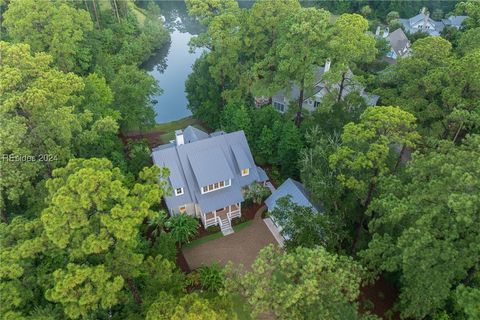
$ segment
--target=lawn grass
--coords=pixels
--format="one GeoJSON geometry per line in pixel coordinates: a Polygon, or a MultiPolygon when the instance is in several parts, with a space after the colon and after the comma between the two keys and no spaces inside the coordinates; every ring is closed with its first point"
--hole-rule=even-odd
{"type": "MultiPolygon", "coordinates": [[[[183,248],[191,248],[216,239],[223,237],[223,235],[221,231],[214,233],[192,241],[191,242],[184,245],[183,248]]],[[[233,225],[233,229],[236,233],[237,232],[251,225],[253,220],[249,220],[245,222],[234,226],[233,225]]]]}
{"type": "Polygon", "coordinates": [[[174,133],[175,130],[182,129],[190,125],[194,126],[202,130],[206,129],[201,125],[199,120],[195,119],[191,116],[184,118],[166,123],[155,124],[155,126],[151,129],[149,130],[153,131],[170,132],[174,133]]]}

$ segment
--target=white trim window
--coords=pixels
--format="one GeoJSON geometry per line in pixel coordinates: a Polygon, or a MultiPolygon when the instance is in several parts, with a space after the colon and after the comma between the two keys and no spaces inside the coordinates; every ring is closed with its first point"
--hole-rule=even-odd
{"type": "Polygon", "coordinates": [[[282,113],[285,112],[285,105],[281,103],[274,101],[273,104],[274,108],[278,111],[282,113]]]}
{"type": "Polygon", "coordinates": [[[245,168],[244,170],[243,168],[241,172],[242,176],[248,176],[249,174],[249,168],[245,168]]]}
{"type": "Polygon", "coordinates": [[[228,180],[222,181],[208,185],[209,186],[203,186],[201,189],[201,193],[204,194],[210,192],[227,187],[228,187],[231,185],[231,181],[230,179],[228,180]]]}
{"type": "Polygon", "coordinates": [[[182,214],[186,213],[186,205],[181,205],[180,207],[179,205],[179,210],[180,214],[182,214]]]}
{"type": "Polygon", "coordinates": [[[181,188],[176,188],[175,191],[175,196],[179,196],[184,194],[184,192],[183,188],[179,187],[181,188]]]}

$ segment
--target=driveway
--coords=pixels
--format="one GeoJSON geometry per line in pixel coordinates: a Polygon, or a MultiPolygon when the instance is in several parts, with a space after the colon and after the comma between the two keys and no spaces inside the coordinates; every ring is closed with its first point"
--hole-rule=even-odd
{"type": "Polygon", "coordinates": [[[227,264],[228,261],[232,261],[236,266],[240,264],[244,265],[249,270],[258,253],[262,248],[270,244],[278,244],[278,243],[261,217],[261,213],[266,209],[263,205],[257,212],[251,225],[237,232],[202,244],[192,248],[183,249],[183,254],[191,270],[195,269],[203,265],[210,265],[213,263],[218,263],[223,266],[227,264]]]}

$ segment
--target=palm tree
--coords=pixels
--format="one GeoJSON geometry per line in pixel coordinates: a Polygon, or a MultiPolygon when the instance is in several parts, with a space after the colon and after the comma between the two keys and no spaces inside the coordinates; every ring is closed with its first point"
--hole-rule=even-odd
{"type": "Polygon", "coordinates": [[[172,235],[177,242],[181,244],[186,243],[198,232],[197,227],[198,229],[198,220],[188,215],[182,214],[173,216],[166,221],[165,225],[170,231],[172,235]]]}
{"type": "Polygon", "coordinates": [[[156,215],[148,220],[148,225],[151,230],[151,236],[152,240],[159,236],[162,231],[164,231],[164,227],[167,220],[167,215],[165,211],[163,210],[159,210],[156,215]]]}

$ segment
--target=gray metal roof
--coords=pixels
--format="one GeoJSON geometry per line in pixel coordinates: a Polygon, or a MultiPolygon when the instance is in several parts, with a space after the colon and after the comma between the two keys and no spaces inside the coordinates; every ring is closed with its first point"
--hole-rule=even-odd
{"type": "Polygon", "coordinates": [[[250,168],[252,164],[249,161],[245,152],[242,148],[241,145],[235,144],[237,145],[232,145],[232,150],[238,166],[239,171],[240,170],[250,168]]]}
{"type": "Polygon", "coordinates": [[[318,209],[309,199],[308,193],[304,187],[301,183],[290,178],[289,178],[264,201],[267,206],[269,211],[274,210],[277,205],[277,202],[279,199],[289,195],[292,202],[300,206],[312,207],[315,211],[319,211],[318,209]]]}
{"type": "MultiPolygon", "coordinates": [[[[188,158],[199,187],[207,186],[214,183],[231,179],[234,177],[233,173],[228,164],[225,155],[219,147],[215,147],[202,150],[198,150],[194,153],[188,153],[188,158]]],[[[184,146],[180,146],[181,149],[184,146]]]]}
{"type": "Polygon", "coordinates": [[[192,126],[187,126],[183,132],[184,136],[184,140],[186,144],[187,143],[193,142],[199,140],[208,138],[209,136],[208,134],[192,126]]]}
{"type": "Polygon", "coordinates": [[[240,131],[231,133],[219,132],[208,134],[195,128],[190,131],[198,140],[184,139],[185,144],[177,146],[175,142],[152,149],[152,159],[156,165],[169,168],[174,181],[176,185],[181,184],[185,191],[184,195],[180,196],[170,195],[165,196],[166,205],[171,208],[186,204],[195,203],[199,204],[203,212],[207,212],[221,208],[227,205],[243,201],[241,194],[241,188],[249,185],[255,181],[261,182],[266,180],[264,176],[260,174],[249,148],[244,132],[240,131]],[[230,187],[210,192],[202,195],[200,189],[203,185],[231,179],[232,183],[230,187]],[[249,163],[250,172],[248,176],[241,176],[238,160],[234,154],[234,149],[243,151],[241,158],[242,165],[249,163]]]}
{"type": "Polygon", "coordinates": [[[447,26],[454,26],[458,28],[462,25],[463,21],[468,17],[466,16],[450,16],[447,18],[442,20],[443,23],[447,26]]]}

